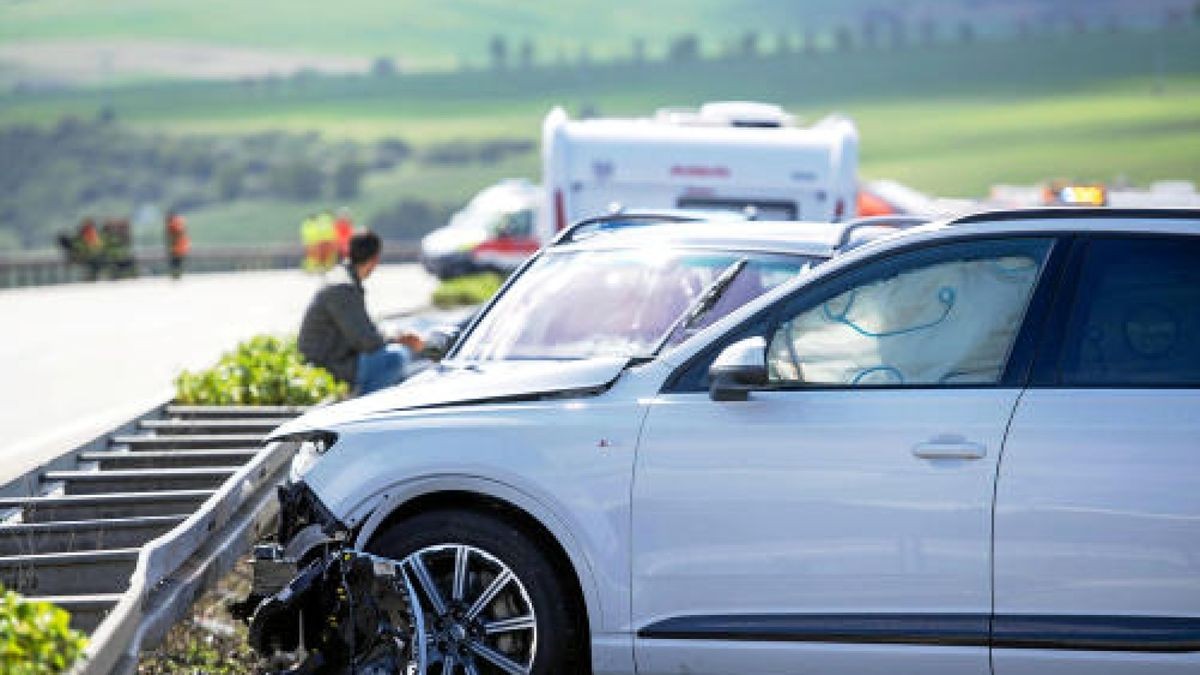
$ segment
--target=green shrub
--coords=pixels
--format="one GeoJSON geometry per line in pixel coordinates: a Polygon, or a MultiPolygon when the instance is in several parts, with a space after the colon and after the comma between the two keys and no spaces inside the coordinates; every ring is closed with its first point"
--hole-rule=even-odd
{"type": "Polygon", "coordinates": [[[0,589],[0,672],[10,675],[36,675],[66,672],[79,658],[87,643],[87,637],[69,627],[69,613],[51,603],[27,600],[14,592],[0,589]]]}
{"type": "Polygon", "coordinates": [[[271,336],[257,336],[238,345],[234,351],[224,354],[213,368],[197,372],[184,371],[176,379],[176,398],[179,403],[205,405],[310,405],[345,395],[349,385],[337,381],[327,370],[306,364],[293,339],[283,339],[271,336]]]}
{"type": "Polygon", "coordinates": [[[501,275],[491,272],[460,277],[444,281],[439,286],[433,293],[432,301],[435,306],[442,308],[469,305],[476,305],[485,302],[495,294],[505,280],[501,275]]]}

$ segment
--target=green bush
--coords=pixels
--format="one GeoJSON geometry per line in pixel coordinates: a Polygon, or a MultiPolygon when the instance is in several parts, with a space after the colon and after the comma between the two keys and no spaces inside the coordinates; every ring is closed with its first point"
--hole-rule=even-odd
{"type": "Polygon", "coordinates": [[[311,405],[347,394],[349,386],[336,380],[327,370],[306,364],[293,339],[285,339],[269,336],[257,336],[238,345],[234,351],[224,354],[213,368],[197,372],[184,371],[176,379],[176,398],[179,403],[205,405],[311,405]]]}
{"type": "Polygon", "coordinates": [[[432,301],[435,306],[442,308],[481,304],[491,298],[502,285],[504,278],[497,273],[489,272],[460,277],[444,281],[439,286],[433,293],[432,301]]]}
{"type": "Polygon", "coordinates": [[[0,671],[8,675],[36,675],[66,672],[79,658],[87,643],[87,637],[69,627],[69,613],[51,603],[28,600],[9,590],[0,590],[0,671]]]}

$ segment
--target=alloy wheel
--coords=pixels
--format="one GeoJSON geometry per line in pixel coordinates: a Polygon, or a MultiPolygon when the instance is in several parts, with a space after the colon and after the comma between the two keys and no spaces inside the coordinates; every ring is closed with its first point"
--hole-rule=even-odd
{"type": "Polygon", "coordinates": [[[537,648],[537,628],[535,612],[524,584],[505,563],[484,550],[464,544],[447,543],[424,547],[403,558],[403,567],[417,595],[416,601],[425,618],[426,642],[425,675],[530,675],[537,648]]]}

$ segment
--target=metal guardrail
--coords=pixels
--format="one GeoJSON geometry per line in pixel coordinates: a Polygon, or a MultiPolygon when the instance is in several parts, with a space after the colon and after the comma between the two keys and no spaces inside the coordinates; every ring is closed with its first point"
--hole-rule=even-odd
{"type": "MultiPolygon", "coordinates": [[[[185,273],[212,272],[231,272],[272,269],[294,269],[300,267],[304,253],[303,247],[297,244],[202,247],[188,255],[185,265],[185,273]]],[[[0,254],[0,288],[48,285],[85,281],[85,271],[81,265],[69,263],[57,250],[16,254],[0,254]]],[[[134,250],[137,271],[141,275],[162,275],[168,272],[168,260],[163,248],[134,250]]],[[[384,244],[382,262],[387,263],[404,263],[417,261],[419,254],[419,243],[407,241],[389,241],[384,244]]]]}
{"type": "Polygon", "coordinates": [[[259,448],[265,433],[304,410],[291,407],[194,407],[163,404],[93,441],[0,488],[0,583],[26,595],[54,602],[72,613],[72,626],[92,634],[85,656],[74,672],[90,675],[134,672],[140,650],[154,646],[187,612],[203,591],[215,584],[271,525],[277,514],[274,486],[284,477],[295,445],[275,443],[259,448]]]}

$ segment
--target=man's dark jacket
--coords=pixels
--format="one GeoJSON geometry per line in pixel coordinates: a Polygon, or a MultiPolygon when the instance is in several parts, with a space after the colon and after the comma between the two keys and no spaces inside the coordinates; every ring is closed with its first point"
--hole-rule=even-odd
{"type": "Polygon", "coordinates": [[[356,376],[358,354],[376,351],[385,345],[385,341],[367,313],[363,285],[350,265],[338,265],[326,275],[324,286],[314,297],[306,310],[299,333],[298,344],[300,350],[307,360],[330,371],[338,379],[353,384],[356,376]]]}

